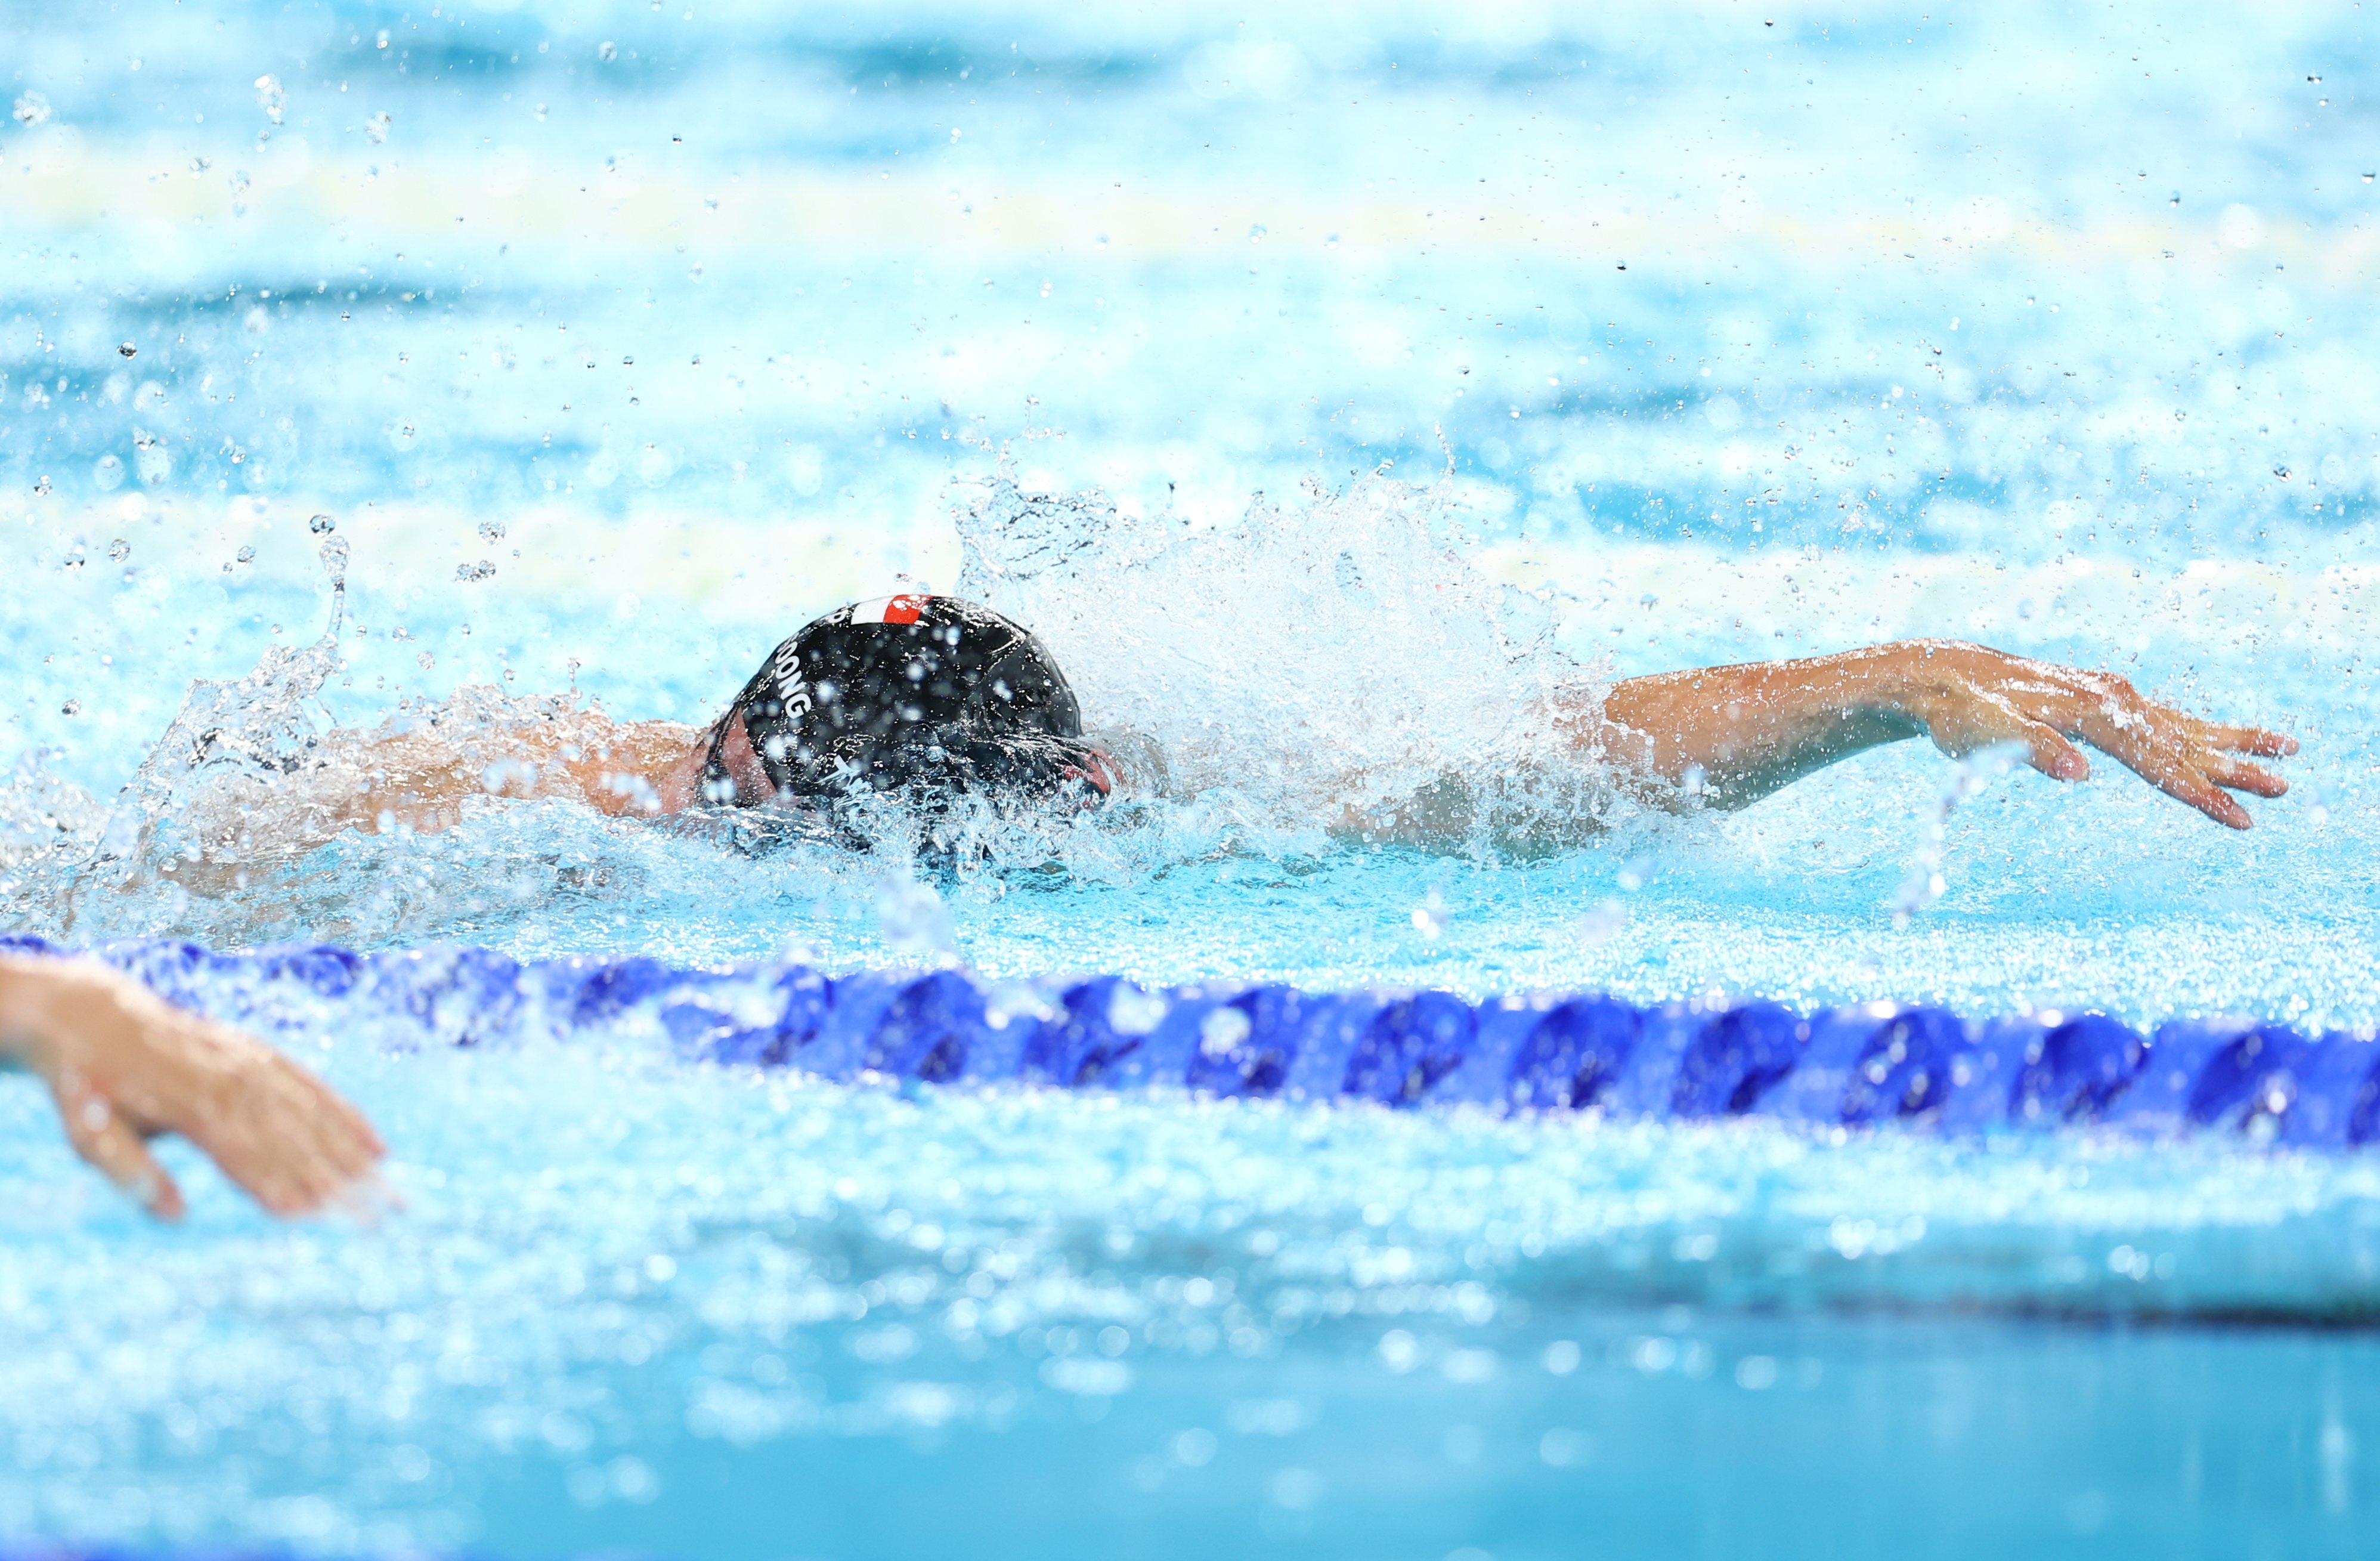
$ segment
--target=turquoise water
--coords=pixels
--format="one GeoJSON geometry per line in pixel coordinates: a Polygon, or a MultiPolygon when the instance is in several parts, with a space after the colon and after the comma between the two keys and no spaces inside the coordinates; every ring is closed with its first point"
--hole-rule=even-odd
{"type": "MultiPolygon", "coordinates": [[[[1238,26],[1185,7],[1115,15],[929,6],[837,15],[670,5],[0,11],[0,896],[7,927],[80,945],[133,936],[598,957],[965,967],[1023,994],[1071,975],[1513,992],[2102,1009],[2137,1026],[2229,1014],[2367,1034],[2375,1021],[2371,631],[2380,570],[2368,28],[2352,7],[2073,15],[2062,10],[1326,11],[1238,26]],[[485,743],[522,701],[572,691],[624,719],[705,720],[791,626],[904,581],[982,595],[1049,636],[1099,728],[1152,777],[1140,803],[940,870],[907,848],[743,849],[692,831],[483,798],[444,834],[322,836],[303,809],[353,769],[335,729],[393,722],[485,743]],[[1321,827],[1342,801],[1507,766],[1543,689],[1928,632],[2115,668],[2177,702],[2297,732],[2292,790],[2233,836],[2101,766],[2074,789],[1901,750],[1864,757],[1730,818],[1646,819],[1587,778],[1529,803],[1575,840],[1544,854],[1360,848],[1321,827]],[[172,726],[188,714],[301,765],[188,767],[172,726]]],[[[71,1163],[29,1091],[8,1091],[0,1534],[20,1539],[754,1558],[896,1553],[1530,1555],[2058,1550],[2356,1553],[2375,1485],[2372,1166],[2226,1138],[1820,1136],[1771,1122],[1677,1125],[972,1086],[880,1088],[684,1062],[653,1013],[458,1051],[452,1016],[373,1012],[225,978],[188,994],[317,1063],[385,1127],[408,1211],[376,1230],[271,1228],[199,1169],[189,1226],[149,1228],[71,1163]]]]}

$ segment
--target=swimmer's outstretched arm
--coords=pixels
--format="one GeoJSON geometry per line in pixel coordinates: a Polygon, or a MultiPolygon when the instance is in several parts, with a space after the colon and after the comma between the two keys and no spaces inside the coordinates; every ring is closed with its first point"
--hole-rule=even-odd
{"type": "Polygon", "coordinates": [[[1688,670],[1625,680],[1613,687],[1590,743],[1621,767],[1680,787],[1698,770],[1705,798],[1722,808],[1740,808],[1832,762],[1881,744],[1924,736],[1953,757],[2009,740],[2022,743],[2031,766],[2057,780],[2081,781],[2091,772],[2078,741],[2113,757],[2155,787],[2227,826],[2245,830],[2252,820],[2230,791],[2278,798],[2288,782],[2240,755],[2278,757],[2296,751],[2296,740],[2277,731],[2204,721],[2143,696],[2120,677],[2043,663],[1959,641],[1924,639],[1802,660],[1688,670]]]}
{"type": "Polygon", "coordinates": [[[312,1075],[260,1041],[168,1005],[140,984],[94,963],[0,955],[0,1061],[23,1067],[48,1083],[67,1138],[78,1153],[160,1218],[177,1220],[185,1210],[179,1189],[149,1152],[145,1140],[168,1131],[187,1137],[270,1211],[285,1215],[311,1212],[347,1194],[370,1176],[385,1149],[366,1118],[312,1075]]]}
{"type": "Polygon", "coordinates": [[[361,789],[340,799],[325,811],[331,832],[351,826],[376,833],[400,825],[418,833],[434,833],[459,823],[465,799],[474,797],[554,798],[578,801],[612,816],[678,812],[694,801],[706,748],[703,730],[667,721],[616,723],[591,710],[566,726],[524,726],[474,741],[468,751],[431,730],[368,736],[351,763],[366,782],[361,789]]]}

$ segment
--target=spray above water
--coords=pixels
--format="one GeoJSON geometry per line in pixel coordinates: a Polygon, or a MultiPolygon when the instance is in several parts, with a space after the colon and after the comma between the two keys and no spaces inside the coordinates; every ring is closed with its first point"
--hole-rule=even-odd
{"type": "Polygon", "coordinates": [[[1378,472],[1335,494],[1311,483],[1294,509],[1256,496],[1236,521],[1200,527],[1172,514],[1129,515],[1099,494],[1026,494],[1006,460],[958,518],[965,560],[958,591],[1034,628],[1067,669],[1091,726],[1111,741],[1140,788],[1181,804],[1204,802],[1260,831],[1330,830],[1502,846],[1593,834],[1607,823],[1618,801],[1581,738],[1594,729],[1608,683],[1603,667],[1576,660],[1556,645],[1550,602],[1486,579],[1449,486],[1398,482],[1378,472]]]}
{"type": "Polygon", "coordinates": [[[2019,741],[1994,743],[1959,759],[1929,810],[1922,817],[1921,838],[1907,872],[1888,905],[1895,928],[1905,928],[1915,916],[1928,909],[1947,892],[1947,836],[1949,819],[1961,804],[1977,797],[2026,760],[2026,747],[2019,741]]]}

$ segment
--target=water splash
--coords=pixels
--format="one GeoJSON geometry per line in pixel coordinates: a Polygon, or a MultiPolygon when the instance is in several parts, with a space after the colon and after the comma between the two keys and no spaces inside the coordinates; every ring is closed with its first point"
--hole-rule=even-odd
{"type": "Polygon", "coordinates": [[[0,785],[0,870],[12,868],[38,855],[95,845],[107,814],[104,807],[78,787],[49,773],[45,764],[54,756],[44,750],[32,749],[19,758],[11,775],[0,785]]]}
{"type": "Polygon", "coordinates": [[[1124,510],[1099,493],[1027,494],[1007,457],[957,519],[965,557],[959,590],[1035,628],[1068,669],[1090,724],[1111,740],[1146,791],[1220,810],[1260,832],[1337,831],[1509,849],[1598,832],[1620,804],[1580,743],[1599,713],[1607,675],[1556,645],[1550,598],[1500,586],[1484,576],[1451,484],[1408,484],[1378,472],[1336,494],[1310,482],[1293,507],[1257,494],[1238,518],[1213,526],[1124,510]]]}
{"type": "Polygon", "coordinates": [[[1947,892],[1946,847],[1949,820],[1961,804],[1980,795],[2023,761],[2027,751],[2023,742],[2009,741],[1992,744],[1958,759],[1923,823],[1919,845],[1889,906],[1895,928],[1903,928],[1947,892]]]}

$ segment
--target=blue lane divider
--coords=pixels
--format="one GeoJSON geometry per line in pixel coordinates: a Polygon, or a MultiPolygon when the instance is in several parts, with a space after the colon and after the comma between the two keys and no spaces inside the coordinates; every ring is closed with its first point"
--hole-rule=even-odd
{"type": "MultiPolygon", "coordinates": [[[[483,948],[433,948],[365,954],[323,945],[218,953],[176,940],[131,940],[88,950],[186,1006],[257,1026],[336,1023],[395,1046],[484,1045],[650,1023],[690,1061],[797,1069],[828,1078],[1022,1081],[1067,1087],[1181,1087],[1205,1095],[1476,1105],[1668,1120],[1753,1116],[1826,1127],[1903,1122],[1959,1132],[2082,1122],[2154,1138],[2209,1132],[2321,1149],[2380,1142],[2380,1045],[2369,1031],[2313,1033],[2246,1018],[2171,1020],[2144,1034],[2104,1014],[2042,1011],[1974,1020],[1934,1006],[1872,1003],[1803,1013],[1764,1000],[1633,1005],[1606,994],[1547,994],[1474,1002],[1439,991],[1317,994],[1273,982],[1147,988],[1115,974],[1038,983],[991,982],[955,970],[880,970],[836,977],[802,966],[684,969],[645,957],[520,961],[483,948]]],[[[61,954],[39,938],[0,935],[0,950],[61,954]]]]}

